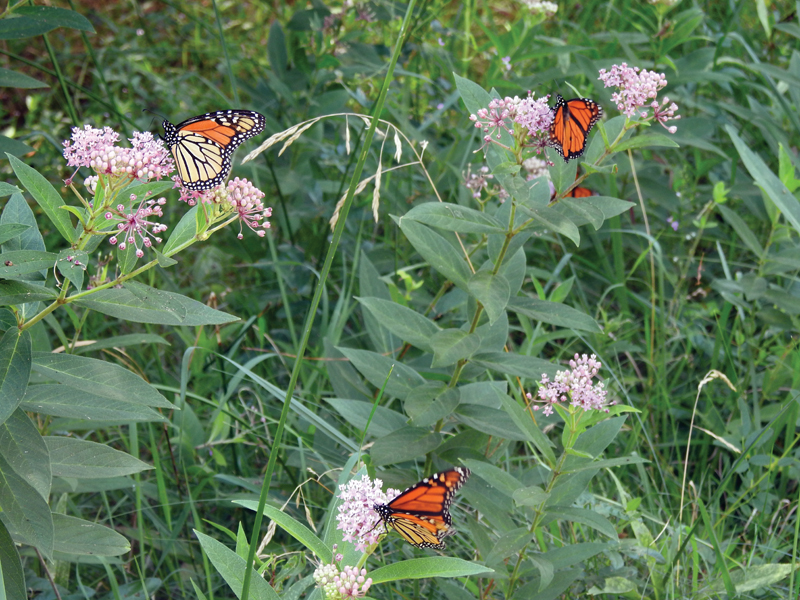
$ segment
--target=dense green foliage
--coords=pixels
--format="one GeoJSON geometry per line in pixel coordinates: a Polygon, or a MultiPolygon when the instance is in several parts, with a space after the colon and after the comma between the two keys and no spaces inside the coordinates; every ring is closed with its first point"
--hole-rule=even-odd
{"type": "MultiPolygon", "coordinates": [[[[132,597],[144,587],[156,598],[240,596],[245,562],[258,552],[249,598],[316,597],[311,559],[330,563],[334,542],[349,566],[362,558],[335,528],[337,486],[366,472],[401,490],[432,472],[463,464],[474,472],[453,509],[454,534],[441,556],[389,536],[366,562],[374,598],[579,598],[604,592],[607,598],[797,597],[798,461],[800,194],[800,8],[793,3],[745,0],[720,2],[564,1],[554,16],[535,15],[523,3],[420,0],[408,14],[404,3],[376,2],[353,5],[186,2],[72,5],[54,11],[18,4],[0,18],[4,183],[0,183],[0,586],[9,598],[132,597]],[[113,127],[123,137],[158,128],[149,109],[175,121],[223,108],[250,108],[267,116],[266,132],[237,151],[233,176],[250,178],[273,208],[272,228],[264,239],[235,225],[206,236],[209,224],[166,183],[148,184],[165,198],[166,241],[139,261],[102,241],[82,246],[78,207],[61,150],[73,126],[113,127]],[[604,107],[578,174],[596,197],[564,200],[581,161],[565,163],[549,148],[556,196],[522,185],[521,154],[484,144],[469,116],[494,96],[575,95],[570,87],[604,107]],[[665,95],[680,106],[674,136],[655,124],[628,127],[597,73],[621,62],[666,73],[665,95]],[[552,378],[576,354],[597,354],[612,413],[533,412],[528,405],[544,372],[552,378]],[[464,182],[485,165],[493,175],[478,199],[464,182]],[[249,162],[244,155],[282,131],[249,162]]],[[[73,183],[84,194],[88,168],[73,183]]]]}

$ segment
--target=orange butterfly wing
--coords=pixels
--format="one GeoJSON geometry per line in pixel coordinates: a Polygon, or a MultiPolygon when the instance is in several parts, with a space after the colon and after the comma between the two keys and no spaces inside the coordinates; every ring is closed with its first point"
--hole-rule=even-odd
{"type": "Polygon", "coordinates": [[[394,529],[407,541],[416,547],[442,549],[446,546],[441,539],[453,534],[449,509],[455,494],[469,477],[470,471],[460,466],[450,470],[434,474],[406,490],[388,504],[376,504],[375,508],[383,522],[394,529]]]}
{"type": "Polygon", "coordinates": [[[555,148],[566,162],[582,155],[585,149],[590,131],[600,118],[602,114],[602,108],[592,100],[584,98],[576,98],[566,101],[558,94],[556,104],[553,109],[553,121],[550,128],[549,137],[549,145],[555,148]]]}
{"type": "Polygon", "coordinates": [[[567,195],[567,197],[578,198],[582,198],[591,196],[595,195],[593,191],[587,188],[578,186],[572,189],[567,195]]]}

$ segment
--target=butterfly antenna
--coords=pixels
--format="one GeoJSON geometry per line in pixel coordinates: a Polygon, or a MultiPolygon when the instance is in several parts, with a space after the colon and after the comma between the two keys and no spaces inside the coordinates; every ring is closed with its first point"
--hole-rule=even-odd
{"type": "MultiPolygon", "coordinates": [[[[144,112],[148,112],[156,116],[161,118],[163,120],[168,120],[166,117],[157,112],[147,108],[146,108],[141,111],[144,112]]],[[[154,117],[151,121],[150,130],[154,127],[155,118],[154,117]]],[[[159,133],[159,137],[161,137],[159,133]]]]}

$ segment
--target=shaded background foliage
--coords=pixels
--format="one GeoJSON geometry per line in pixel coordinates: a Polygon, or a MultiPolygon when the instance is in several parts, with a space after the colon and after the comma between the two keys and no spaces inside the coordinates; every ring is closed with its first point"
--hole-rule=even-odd
{"type": "MultiPolygon", "coordinates": [[[[585,226],[579,247],[553,234],[526,243],[525,292],[574,306],[599,321],[603,335],[518,319],[511,322],[509,349],[558,362],[577,352],[596,352],[611,370],[610,381],[621,401],[643,410],[642,418],[630,420],[607,454],[648,456],[652,464],[617,472],[619,484],[598,477],[592,492],[623,502],[617,484],[661,524],[678,514],[690,417],[715,436],[694,436],[685,472],[698,498],[715,498],[715,533],[735,559],[749,564],[755,538],[766,539],[756,552],[759,562],[785,562],[791,555],[797,490],[795,406],[800,360],[796,351],[800,255],[796,233],[763,198],[724,127],[729,126],[783,178],[797,167],[800,95],[797,8],[793,2],[683,2],[670,10],[638,1],[561,3],[556,17],[537,24],[520,3],[430,2],[419,5],[381,118],[395,123],[414,142],[428,141],[426,166],[444,201],[474,206],[463,175],[482,166],[481,143],[454,85],[453,72],[507,95],[568,93],[566,81],[616,115],[609,93],[596,78],[598,69],[623,61],[667,73],[666,94],[681,106],[676,149],[656,148],[633,153],[654,241],[656,290],[651,289],[647,238],[622,231],[645,232],[630,161],[617,154],[617,172],[592,175],[585,184],[601,194],[631,200],[638,205],[595,231],[585,226]],[[701,393],[695,409],[698,383],[711,368],[723,372],[740,392],[719,386],[701,393]],[[775,415],[771,438],[742,457],[724,444],[746,449],[775,415]]],[[[141,374],[168,396],[189,385],[185,410],[168,414],[169,424],[95,429],[91,423],[47,417],[36,423],[43,433],[76,435],[112,445],[154,465],[154,471],[128,478],[54,488],[69,514],[110,525],[133,541],[133,552],[110,570],[87,566],[60,574],[66,589],[74,589],[77,572],[84,584],[106,594],[112,578],[135,588],[139,576],[159,578],[165,596],[186,593],[186,574],[214,589],[220,584],[204,565],[191,528],[217,535],[205,520],[248,532],[251,516],[228,502],[257,492],[268,451],[280,452],[279,469],[269,500],[282,505],[300,484],[311,520],[321,520],[337,475],[308,483],[309,467],[318,475],[343,466],[351,451],[320,424],[326,422],[357,447],[365,419],[361,407],[330,399],[372,401],[375,391],[334,347],[391,353],[403,345],[378,327],[352,296],[384,296],[424,312],[444,281],[423,264],[391,217],[436,199],[422,172],[414,167],[383,174],[378,224],[372,220],[371,186],[356,198],[319,314],[296,395],[311,414],[293,413],[283,447],[273,448],[270,435],[281,407],[263,388],[243,382],[235,365],[267,356],[255,369],[262,378],[284,390],[295,358],[299,333],[329,240],[329,218],[346,187],[357,154],[347,153],[343,119],[329,119],[317,124],[282,154],[267,153],[233,171],[259,184],[274,208],[272,235],[265,240],[228,231],[188,250],[173,268],[151,271],[145,284],[182,293],[242,317],[243,322],[214,328],[166,328],[115,321],[97,313],[61,312],[34,336],[34,348],[47,351],[61,344],[53,331],[61,327],[68,339],[93,340],[133,333],[157,333],[169,342],[103,349],[93,355],[141,374]],[[184,361],[184,351],[192,346],[205,349],[184,361]]],[[[402,3],[369,3],[335,14],[323,4],[163,2],[132,4],[85,3],[71,6],[91,22],[94,32],[61,27],[42,36],[3,40],[2,66],[38,79],[50,88],[3,88],[3,133],[36,151],[3,146],[57,183],[69,175],[60,152],[72,125],[112,126],[119,131],[158,130],[151,109],[175,121],[210,110],[241,106],[267,115],[269,135],[311,118],[342,112],[370,112],[405,8],[402,3]]],[[[510,472],[529,473],[528,458],[512,442],[491,439],[488,456],[510,472]]],[[[291,554],[269,565],[270,583],[285,590],[308,572],[304,561],[291,554]]],[[[487,533],[471,520],[452,544],[454,553],[472,559],[487,533]]],[[[475,458],[486,457],[487,436],[461,424],[475,458]]],[[[396,468],[381,474],[395,487],[417,480],[417,470],[396,468]]],[[[617,506],[615,524],[621,537],[632,537],[636,519],[617,506]]],[[[402,424],[377,420],[367,437],[376,443],[402,424]]],[[[46,590],[37,561],[26,557],[30,584],[46,590]]],[[[292,550],[292,541],[278,530],[266,552],[292,550]]],[[[436,307],[441,326],[459,322],[444,302],[436,307]]],[[[375,139],[365,173],[375,173],[382,140],[375,139]]],[[[455,463],[467,451],[442,447],[437,458],[455,463]]],[[[174,228],[184,209],[173,202],[165,221],[174,228]]],[[[40,220],[47,247],[58,246],[58,235],[40,220]]],[[[625,570],[644,570],[641,561],[630,560],[625,570]]],[[[15,183],[12,169],[3,162],[5,180],[15,183]]],[[[296,517],[304,519],[303,506],[291,505],[296,517]]],[[[594,558],[596,571],[611,569],[594,558]]],[[[412,350],[403,361],[420,359],[412,350]]]]}

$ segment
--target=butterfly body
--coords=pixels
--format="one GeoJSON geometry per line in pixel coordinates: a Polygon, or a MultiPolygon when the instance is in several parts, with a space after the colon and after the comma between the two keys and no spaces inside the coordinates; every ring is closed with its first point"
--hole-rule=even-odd
{"type": "Polygon", "coordinates": [[[164,130],[164,141],[171,150],[179,176],[185,188],[198,191],[211,189],[223,183],[231,170],[231,158],[234,150],[246,140],[262,132],[266,124],[265,117],[259,113],[247,110],[224,110],[204,114],[186,120],[176,125],[166,120],[162,123],[164,130]]]}
{"type": "Polygon", "coordinates": [[[549,134],[549,145],[555,148],[566,162],[581,156],[585,150],[589,133],[602,115],[602,109],[597,103],[590,99],[584,98],[577,98],[566,100],[558,94],[556,105],[552,108],[553,118],[549,134]]]}
{"type": "Polygon", "coordinates": [[[441,540],[455,532],[451,527],[450,505],[455,494],[469,477],[470,472],[467,468],[457,467],[430,476],[410,487],[387,504],[375,504],[374,508],[386,526],[390,526],[412,545],[422,548],[445,549],[445,543],[441,540]]]}

